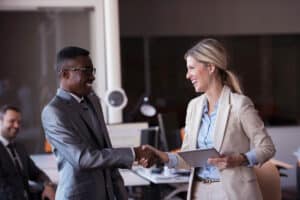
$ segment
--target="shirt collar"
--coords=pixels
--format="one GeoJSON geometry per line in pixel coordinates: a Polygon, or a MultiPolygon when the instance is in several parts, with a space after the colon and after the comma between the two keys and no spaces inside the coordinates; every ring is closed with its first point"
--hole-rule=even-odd
{"type": "MultiPolygon", "coordinates": [[[[204,113],[208,113],[208,101],[206,98],[204,105],[203,111],[204,113]]],[[[217,111],[219,104],[219,99],[218,99],[214,106],[214,112],[217,111]]]]}
{"type": "Polygon", "coordinates": [[[80,97],[73,93],[67,91],[61,88],[58,88],[57,92],[58,90],[58,93],[66,93],[73,97],[78,103],[81,103],[84,99],[84,97],[80,97]]]}
{"type": "Polygon", "coordinates": [[[0,136],[0,143],[1,141],[3,145],[6,146],[9,144],[9,141],[1,135],[0,136]]]}
{"type": "Polygon", "coordinates": [[[72,93],[68,92],[78,103],[81,103],[84,99],[84,97],[79,97],[76,95],[72,93]]]}

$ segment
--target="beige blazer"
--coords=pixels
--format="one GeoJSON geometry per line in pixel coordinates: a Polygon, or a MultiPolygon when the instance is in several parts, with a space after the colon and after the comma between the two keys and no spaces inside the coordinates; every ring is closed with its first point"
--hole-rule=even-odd
{"type": "MultiPolygon", "coordinates": [[[[229,87],[224,86],[220,98],[214,132],[214,146],[220,154],[228,155],[244,153],[248,152],[250,149],[254,149],[259,163],[259,166],[275,155],[275,147],[270,137],[267,133],[264,124],[256,111],[252,102],[249,98],[243,95],[232,93],[229,87]]],[[[240,166],[241,167],[229,168],[220,171],[221,182],[229,199],[234,200],[256,200],[263,199],[258,185],[256,176],[252,167],[240,166]]],[[[205,94],[191,100],[187,108],[186,123],[186,132],[182,146],[181,151],[191,150],[196,149],[197,140],[202,114],[203,107],[207,97],[205,94]]],[[[187,199],[191,199],[192,187],[195,173],[195,169],[191,167],[191,173],[187,199]]],[[[177,168],[190,168],[181,158],[178,154],[177,157],[179,161],[177,168]]]]}

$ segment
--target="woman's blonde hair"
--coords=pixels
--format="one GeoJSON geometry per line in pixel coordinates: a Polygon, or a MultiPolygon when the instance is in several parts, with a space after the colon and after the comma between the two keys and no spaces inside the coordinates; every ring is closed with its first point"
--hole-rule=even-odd
{"type": "Polygon", "coordinates": [[[242,92],[240,84],[235,74],[229,70],[228,69],[228,61],[227,54],[226,50],[221,43],[214,39],[204,39],[202,40],[186,52],[184,56],[185,60],[189,55],[195,59],[199,62],[205,63],[209,63],[215,65],[217,68],[223,84],[228,85],[233,91],[237,93],[242,94],[242,92]]]}

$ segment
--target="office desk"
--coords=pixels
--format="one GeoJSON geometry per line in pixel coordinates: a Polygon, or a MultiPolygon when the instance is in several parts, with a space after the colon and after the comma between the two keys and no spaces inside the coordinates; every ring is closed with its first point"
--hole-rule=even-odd
{"type": "MultiPolygon", "coordinates": [[[[41,169],[50,177],[53,182],[57,184],[59,181],[59,176],[54,155],[52,154],[39,154],[35,155],[30,156],[37,166],[41,169]]],[[[120,172],[124,180],[125,187],[126,186],[143,186],[150,185],[150,182],[146,179],[143,178],[132,171],[128,169],[119,169],[120,172]]]]}
{"type": "Polygon", "coordinates": [[[135,173],[148,180],[155,184],[161,184],[180,183],[188,183],[189,179],[189,176],[185,176],[177,174],[168,173],[164,173],[164,172],[157,174],[158,173],[153,173],[152,174],[151,169],[148,169],[140,167],[135,169],[134,168],[135,173]]]}
{"type": "Polygon", "coordinates": [[[174,198],[177,194],[183,192],[187,192],[188,189],[189,175],[172,174],[170,170],[167,170],[167,174],[166,172],[158,173],[153,173],[152,174],[151,169],[141,168],[143,167],[139,167],[134,169],[135,173],[139,174],[142,177],[150,181],[151,181],[152,185],[151,185],[152,190],[153,190],[151,194],[154,196],[153,199],[161,199],[160,192],[160,184],[167,184],[173,187],[175,189],[167,195],[162,198],[165,200],[170,200],[174,198]]]}

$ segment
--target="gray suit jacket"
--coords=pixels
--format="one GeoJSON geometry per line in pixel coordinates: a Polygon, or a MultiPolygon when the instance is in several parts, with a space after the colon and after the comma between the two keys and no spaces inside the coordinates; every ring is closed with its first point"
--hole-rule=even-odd
{"type": "Polygon", "coordinates": [[[61,200],[87,200],[124,199],[128,199],[126,190],[124,186],[122,177],[119,173],[117,168],[131,168],[133,161],[133,155],[130,148],[118,148],[112,149],[111,143],[109,137],[104,120],[99,99],[96,95],[90,94],[87,99],[95,110],[97,118],[96,127],[88,113],[89,112],[68,93],[59,88],[57,94],[44,109],[42,113],[42,123],[47,138],[51,144],[58,163],[59,177],[59,182],[56,194],[56,199],[61,200]]]}
{"type": "MultiPolygon", "coordinates": [[[[219,100],[219,104],[213,138],[215,149],[222,154],[229,155],[244,153],[248,152],[250,149],[254,149],[259,165],[263,164],[275,154],[275,147],[270,137],[267,133],[263,123],[250,99],[243,95],[232,93],[229,87],[224,86],[219,100]]],[[[252,167],[240,166],[241,167],[227,168],[220,171],[221,181],[228,198],[232,200],[260,200],[262,197],[258,184],[256,176],[252,167]]],[[[204,103],[207,99],[205,94],[191,100],[188,106],[186,118],[185,136],[181,150],[183,151],[196,149],[197,141],[204,103]]],[[[192,187],[194,180],[195,169],[192,168],[187,199],[191,199],[192,187]]],[[[180,156],[177,155],[179,162],[178,168],[189,168],[189,167],[180,156]]]]}
{"type": "MultiPolygon", "coordinates": [[[[10,156],[1,141],[0,144],[0,200],[24,200],[24,189],[27,187],[24,187],[22,176],[18,172],[10,156]]],[[[49,177],[42,171],[37,167],[31,159],[26,152],[24,148],[21,144],[16,144],[16,150],[18,154],[23,167],[23,175],[25,180],[30,180],[42,183],[46,181],[50,181],[49,177]]]]}

